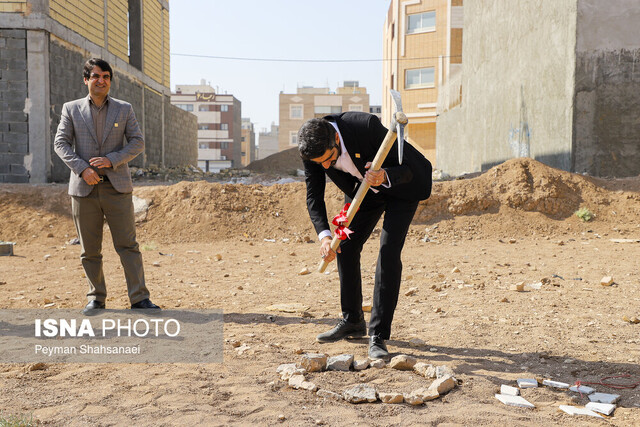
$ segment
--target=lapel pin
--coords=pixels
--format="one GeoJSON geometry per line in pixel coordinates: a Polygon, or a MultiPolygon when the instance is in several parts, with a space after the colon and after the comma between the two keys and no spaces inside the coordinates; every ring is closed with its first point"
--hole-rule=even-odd
{"type": "Polygon", "coordinates": [[[117,128],[118,127],[118,123],[115,123],[114,126],[115,127],[117,128]]]}
{"type": "Polygon", "coordinates": [[[358,158],[360,158],[360,156],[361,158],[360,153],[355,153],[355,157],[358,158]]]}

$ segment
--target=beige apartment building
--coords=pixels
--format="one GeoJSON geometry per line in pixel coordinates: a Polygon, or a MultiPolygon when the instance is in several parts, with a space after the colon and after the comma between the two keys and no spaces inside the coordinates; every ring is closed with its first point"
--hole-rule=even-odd
{"type": "Polygon", "coordinates": [[[338,87],[335,92],[331,92],[329,88],[302,87],[297,89],[297,94],[286,94],[281,92],[279,96],[279,128],[278,151],[282,151],[298,145],[297,136],[298,131],[302,124],[309,119],[316,117],[322,117],[326,115],[351,111],[370,112],[369,95],[364,87],[360,87],[358,81],[344,81],[342,87],[338,87]]]}
{"type": "Polygon", "coordinates": [[[200,85],[176,85],[176,92],[171,94],[171,103],[181,109],[192,113],[197,117],[198,127],[198,166],[205,172],[218,172],[224,169],[242,167],[241,140],[242,135],[241,122],[241,102],[230,94],[217,94],[214,89],[203,80],[200,85]]]}
{"type": "Polygon", "coordinates": [[[252,122],[251,124],[250,118],[242,118],[241,131],[241,162],[242,166],[246,166],[253,161],[257,159],[257,151],[255,143],[255,135],[254,126],[252,122]]]}
{"type": "Polygon", "coordinates": [[[409,119],[409,124],[406,129],[406,139],[423,153],[437,167],[436,150],[436,123],[438,103],[445,103],[449,106],[460,102],[459,92],[452,94],[447,91],[439,91],[439,87],[453,79],[460,78],[462,57],[463,0],[391,0],[384,26],[383,67],[383,95],[382,112],[383,124],[389,125],[393,111],[393,104],[389,94],[389,89],[398,90],[402,96],[403,109],[409,119]]]}

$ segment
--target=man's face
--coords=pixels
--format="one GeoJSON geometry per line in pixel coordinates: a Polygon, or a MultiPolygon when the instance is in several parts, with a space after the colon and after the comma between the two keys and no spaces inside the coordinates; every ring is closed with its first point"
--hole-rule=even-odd
{"type": "Polygon", "coordinates": [[[86,84],[89,90],[89,94],[93,97],[97,97],[101,98],[106,96],[109,92],[111,83],[110,73],[107,71],[103,71],[99,66],[94,66],[89,78],[84,78],[85,86],[86,84]]]}
{"type": "Polygon", "coordinates": [[[313,158],[310,160],[316,163],[321,164],[324,169],[327,169],[335,165],[341,153],[340,146],[339,136],[336,132],[335,137],[335,143],[333,147],[329,149],[327,149],[323,155],[316,158],[313,158]]]}

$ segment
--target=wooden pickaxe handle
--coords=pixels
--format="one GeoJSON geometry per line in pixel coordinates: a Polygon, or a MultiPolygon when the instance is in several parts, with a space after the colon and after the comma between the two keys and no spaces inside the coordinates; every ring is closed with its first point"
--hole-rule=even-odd
{"type": "MultiPolygon", "coordinates": [[[[378,171],[381,167],[389,152],[396,138],[396,127],[392,126],[388,131],[369,169],[373,171],[378,171]]],[[[367,182],[363,179],[350,205],[346,215],[347,219],[344,223],[345,228],[349,225],[362,202],[370,186],[367,182]]],[[[406,115],[402,112],[395,112],[395,120],[403,127],[408,121],[406,115]]],[[[334,235],[331,244],[331,250],[336,251],[340,242],[339,236],[334,235]]],[[[324,272],[329,263],[323,259],[318,268],[318,272],[324,272]]]]}

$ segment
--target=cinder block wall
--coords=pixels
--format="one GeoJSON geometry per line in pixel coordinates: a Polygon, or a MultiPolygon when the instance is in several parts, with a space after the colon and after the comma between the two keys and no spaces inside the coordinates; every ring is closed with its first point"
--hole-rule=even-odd
{"type": "Polygon", "coordinates": [[[25,157],[29,152],[28,125],[28,116],[24,113],[25,107],[25,101],[28,97],[27,89],[27,68],[26,31],[19,29],[0,29],[0,182],[9,182],[24,183],[29,182],[29,174],[25,167],[25,157]]]}

